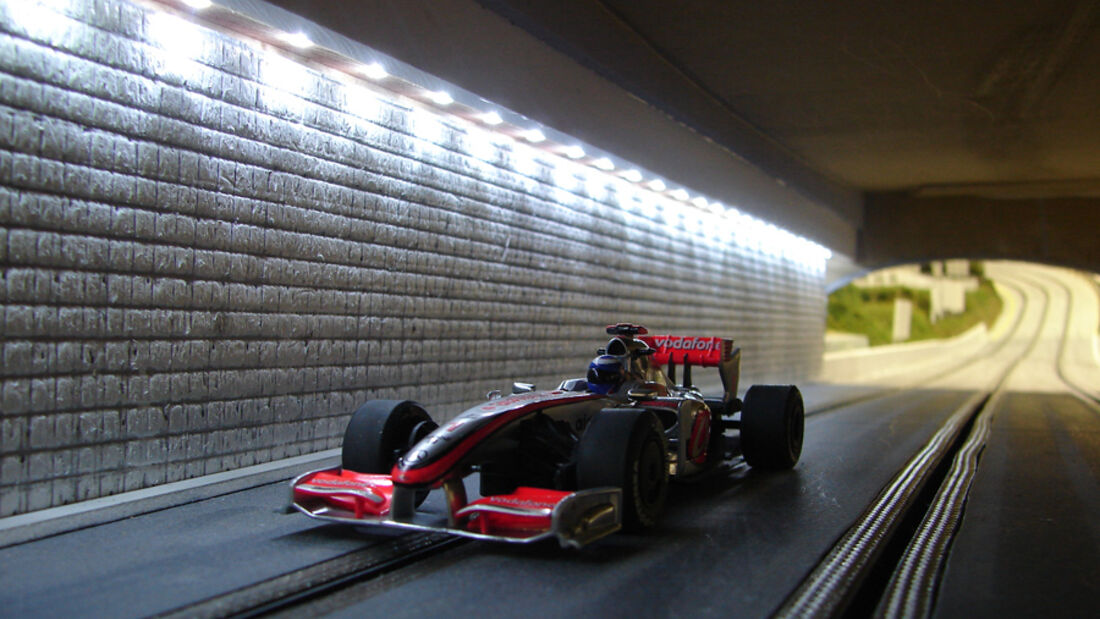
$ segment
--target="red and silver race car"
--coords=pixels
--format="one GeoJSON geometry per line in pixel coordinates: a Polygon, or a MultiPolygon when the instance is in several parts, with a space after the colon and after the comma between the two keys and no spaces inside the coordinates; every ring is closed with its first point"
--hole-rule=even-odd
{"type": "Polygon", "coordinates": [[[533,385],[515,383],[511,396],[492,391],[487,401],[438,426],[418,403],[407,401],[368,401],[353,414],[344,436],[341,467],[309,472],[292,481],[293,507],[311,517],[337,522],[445,532],[470,538],[526,543],[555,537],[563,546],[579,547],[622,529],[637,531],[654,526],[663,510],[670,479],[688,479],[720,471],[740,454],[751,467],[785,469],[796,465],[802,448],[804,412],[801,394],[795,386],[752,386],[741,401],[737,396],[741,352],[726,338],[649,335],[643,326],[623,323],[607,327],[611,339],[590,364],[587,377],[564,380],[554,391],[536,391],[533,385]],[[692,383],[692,367],[717,367],[725,393],[721,397],[707,398],[692,383]],[[419,509],[428,492],[441,489],[446,502],[443,513],[419,509]],[[478,472],[481,498],[469,500],[464,478],[478,472]],[[725,435],[729,429],[739,430],[739,441],[725,435]],[[680,385],[676,381],[677,365],[682,367],[680,385]]]}

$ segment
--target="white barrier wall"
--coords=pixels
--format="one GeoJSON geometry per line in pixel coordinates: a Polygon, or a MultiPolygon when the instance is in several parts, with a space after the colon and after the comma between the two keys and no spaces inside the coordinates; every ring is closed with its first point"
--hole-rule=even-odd
{"type": "Polygon", "coordinates": [[[947,361],[958,363],[978,353],[989,341],[988,330],[983,322],[963,334],[946,340],[934,340],[829,352],[824,355],[818,380],[830,383],[864,383],[897,376],[903,382],[932,371],[942,369],[947,361]]]}
{"type": "Polygon", "coordinates": [[[184,27],[144,8],[113,0],[46,3],[0,1],[0,325],[2,329],[0,517],[335,447],[350,411],[366,398],[414,398],[445,419],[513,380],[531,380],[543,387],[583,373],[609,322],[636,321],[661,331],[734,336],[742,347],[746,380],[795,380],[817,372],[824,328],[824,265],[806,266],[717,227],[661,208],[607,175],[588,175],[510,142],[486,142],[461,123],[370,94],[225,35],[184,27]],[[175,51],[181,37],[190,37],[190,56],[175,51]]]}

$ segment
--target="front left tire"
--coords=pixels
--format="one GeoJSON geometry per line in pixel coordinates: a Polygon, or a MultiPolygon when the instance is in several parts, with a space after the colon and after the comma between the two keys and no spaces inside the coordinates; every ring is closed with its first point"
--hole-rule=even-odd
{"type": "Polygon", "coordinates": [[[641,532],[656,525],[664,508],[668,490],[668,450],[661,423],[652,412],[634,409],[605,409],[595,416],[580,439],[577,449],[577,484],[579,489],[613,486],[622,489],[623,529],[632,532],[641,532]]]}

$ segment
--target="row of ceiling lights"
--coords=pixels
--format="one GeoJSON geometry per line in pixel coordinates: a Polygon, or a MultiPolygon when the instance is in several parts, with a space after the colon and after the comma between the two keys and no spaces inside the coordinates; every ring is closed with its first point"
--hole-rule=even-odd
{"type": "MultiPolygon", "coordinates": [[[[572,160],[584,159],[588,154],[583,147],[577,144],[567,145],[551,144],[541,128],[534,127],[525,129],[518,128],[513,132],[528,143],[543,145],[572,160]]],[[[654,178],[643,184],[654,192],[663,193],[682,202],[689,202],[698,207],[718,212],[723,206],[719,203],[712,203],[701,196],[693,197],[683,188],[671,189],[662,179],[654,178]]],[[[273,38],[299,52],[304,52],[316,45],[304,31],[292,32],[276,32],[273,38]]],[[[358,64],[355,73],[374,82],[383,82],[391,76],[380,62],[358,64]]],[[[438,107],[447,108],[456,102],[453,96],[446,91],[422,89],[422,98],[438,107]]],[[[498,128],[504,124],[504,119],[498,112],[493,110],[473,115],[477,120],[486,126],[498,128]]],[[[589,164],[602,171],[611,172],[618,167],[607,155],[589,158],[589,164]]],[[[643,183],[645,179],[641,171],[634,168],[626,168],[618,175],[632,183],[643,183]]],[[[200,12],[214,6],[213,0],[180,0],[185,6],[200,12]]]]}
{"type": "MultiPolygon", "coordinates": [[[[591,155],[579,144],[566,144],[553,142],[540,127],[521,127],[508,123],[497,110],[477,110],[459,102],[447,91],[430,89],[391,75],[381,63],[351,61],[349,72],[381,85],[391,82],[399,82],[403,90],[412,89],[414,96],[437,107],[475,121],[509,137],[519,138],[546,151],[574,161],[587,160],[583,162],[604,172],[613,173],[620,167],[607,155],[591,155]]],[[[741,221],[754,218],[700,195],[693,196],[683,187],[672,188],[661,178],[647,178],[639,169],[624,166],[617,174],[618,178],[640,185],[660,195],[716,215],[730,215],[741,221]]],[[[778,236],[793,242],[804,255],[809,254],[814,262],[822,263],[832,255],[829,250],[814,242],[761,221],[761,229],[767,230],[770,236],[778,236]]],[[[306,33],[271,30],[269,34],[271,41],[298,54],[302,54],[317,46],[306,33]]],[[[154,0],[163,4],[173,4],[201,13],[215,6],[212,0],[154,0]]]]}

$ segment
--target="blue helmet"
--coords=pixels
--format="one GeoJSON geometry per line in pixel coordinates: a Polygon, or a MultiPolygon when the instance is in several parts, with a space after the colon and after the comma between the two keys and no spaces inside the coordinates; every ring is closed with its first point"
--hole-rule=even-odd
{"type": "Polygon", "coordinates": [[[607,394],[613,392],[625,381],[626,373],[624,366],[618,357],[609,355],[602,355],[597,357],[590,363],[586,379],[589,389],[594,393],[607,394]]]}

